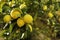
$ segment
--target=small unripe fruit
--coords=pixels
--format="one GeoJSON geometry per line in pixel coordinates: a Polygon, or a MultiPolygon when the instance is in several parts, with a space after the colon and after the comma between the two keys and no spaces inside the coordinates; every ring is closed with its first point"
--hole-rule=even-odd
{"type": "Polygon", "coordinates": [[[52,18],[54,16],[51,11],[50,13],[49,11],[48,16],[50,18],[52,18]]]}
{"type": "Polygon", "coordinates": [[[44,5],[43,8],[44,11],[47,10],[47,5],[44,5]]]}

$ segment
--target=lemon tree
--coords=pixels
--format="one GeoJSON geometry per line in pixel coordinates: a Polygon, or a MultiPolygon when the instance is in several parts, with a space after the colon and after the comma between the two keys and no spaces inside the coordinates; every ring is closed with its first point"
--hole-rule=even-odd
{"type": "Polygon", "coordinates": [[[5,40],[56,40],[54,39],[58,40],[59,37],[59,39],[60,40],[60,39],[59,35],[60,37],[60,0],[0,0],[0,38],[3,38],[5,40]]]}

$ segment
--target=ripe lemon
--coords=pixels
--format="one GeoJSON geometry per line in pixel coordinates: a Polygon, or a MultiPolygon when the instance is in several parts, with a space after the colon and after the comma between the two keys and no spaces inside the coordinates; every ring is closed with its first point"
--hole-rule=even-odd
{"type": "Polygon", "coordinates": [[[19,18],[17,21],[17,25],[20,27],[24,26],[24,24],[25,24],[23,20],[19,18]]]}
{"type": "Polygon", "coordinates": [[[14,10],[16,9],[12,10],[10,14],[13,19],[18,19],[16,18],[20,17],[21,13],[20,14],[19,10],[14,10]]]}
{"type": "Polygon", "coordinates": [[[27,14],[24,16],[24,19],[25,23],[32,23],[33,21],[33,17],[31,15],[27,14]]]}
{"type": "Polygon", "coordinates": [[[47,10],[47,5],[44,5],[43,8],[44,11],[47,10]]]}
{"type": "Polygon", "coordinates": [[[5,15],[3,19],[5,23],[6,22],[9,23],[7,22],[11,21],[11,16],[9,15],[5,15]]]}
{"type": "Polygon", "coordinates": [[[51,19],[54,15],[50,12],[48,14],[49,19],[50,17],[51,19]]]}

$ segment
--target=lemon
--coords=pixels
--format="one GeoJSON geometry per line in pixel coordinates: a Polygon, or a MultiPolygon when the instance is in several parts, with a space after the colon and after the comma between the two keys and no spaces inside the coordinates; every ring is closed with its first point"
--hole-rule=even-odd
{"type": "Polygon", "coordinates": [[[11,16],[9,15],[5,15],[3,19],[5,23],[6,22],[9,23],[7,22],[11,21],[11,16]]]}
{"type": "Polygon", "coordinates": [[[47,5],[44,5],[43,8],[44,11],[47,10],[47,5]]]}
{"type": "Polygon", "coordinates": [[[31,15],[27,14],[24,16],[24,19],[25,23],[32,23],[33,21],[33,17],[31,15]]]}
{"type": "Polygon", "coordinates": [[[54,15],[50,12],[48,14],[49,19],[50,17],[51,19],[54,15]]]}
{"type": "Polygon", "coordinates": [[[20,27],[24,26],[24,24],[25,24],[23,20],[19,18],[17,21],[17,25],[20,27]]]}
{"type": "Polygon", "coordinates": [[[20,14],[19,10],[14,10],[16,9],[12,10],[10,14],[13,19],[18,19],[16,18],[20,17],[21,13],[20,14]]]}

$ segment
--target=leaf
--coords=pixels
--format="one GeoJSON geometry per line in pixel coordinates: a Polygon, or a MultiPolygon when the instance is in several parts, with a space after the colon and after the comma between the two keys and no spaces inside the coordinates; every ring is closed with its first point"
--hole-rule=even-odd
{"type": "Polygon", "coordinates": [[[32,32],[33,30],[32,26],[29,24],[27,24],[26,29],[28,32],[32,32]]]}
{"type": "Polygon", "coordinates": [[[6,2],[0,2],[0,12],[2,12],[2,8],[5,3],[6,2]]]}
{"type": "Polygon", "coordinates": [[[0,30],[0,38],[6,31],[7,30],[2,30],[1,32],[0,30]]]}
{"type": "Polygon", "coordinates": [[[2,9],[3,11],[8,13],[11,9],[9,6],[5,5],[4,5],[2,9]]]}
{"type": "Polygon", "coordinates": [[[14,24],[10,24],[9,29],[10,34],[12,31],[14,26],[12,25],[14,24]]]}
{"type": "Polygon", "coordinates": [[[34,21],[36,21],[38,14],[37,12],[34,17],[34,21]]]}
{"type": "Polygon", "coordinates": [[[27,38],[29,36],[27,31],[25,32],[24,33],[24,37],[22,38],[27,38]]]}
{"type": "Polygon", "coordinates": [[[49,1],[50,0],[41,0],[41,3],[45,3],[49,1]]]}
{"type": "Polygon", "coordinates": [[[30,25],[27,26],[30,28],[30,32],[32,32],[32,26],[30,25]]]}

